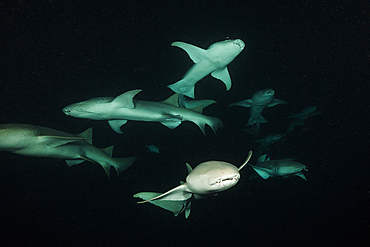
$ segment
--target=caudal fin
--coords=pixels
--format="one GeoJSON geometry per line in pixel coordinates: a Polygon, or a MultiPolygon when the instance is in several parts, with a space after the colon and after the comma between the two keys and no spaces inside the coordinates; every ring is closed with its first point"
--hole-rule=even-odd
{"type": "Polygon", "coordinates": [[[215,117],[208,117],[207,115],[206,119],[201,119],[191,120],[196,124],[197,124],[205,136],[205,126],[206,124],[210,126],[216,135],[216,131],[221,127],[223,127],[223,124],[221,120],[215,117]]]}
{"type": "Polygon", "coordinates": [[[195,85],[187,85],[185,81],[183,80],[181,80],[173,84],[167,86],[176,93],[185,95],[189,97],[194,99],[194,91],[195,85]]]}
{"type": "Polygon", "coordinates": [[[257,118],[253,118],[251,117],[248,122],[247,125],[248,126],[258,123],[267,123],[268,121],[264,118],[261,116],[257,118]]]}

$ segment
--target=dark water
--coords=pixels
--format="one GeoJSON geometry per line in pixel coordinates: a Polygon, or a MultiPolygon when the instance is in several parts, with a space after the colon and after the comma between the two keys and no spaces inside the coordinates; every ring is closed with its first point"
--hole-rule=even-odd
{"type": "MultiPolygon", "coordinates": [[[[202,246],[240,245],[247,246],[350,246],[366,244],[369,232],[369,159],[367,153],[369,133],[368,123],[369,47],[369,4],[344,1],[339,5],[311,1],[290,1],[282,5],[269,1],[199,1],[192,3],[180,0],[164,4],[157,1],[110,1],[86,3],[73,1],[34,3],[23,1],[1,2],[0,123],[27,123],[75,133],[94,127],[94,145],[101,147],[115,145],[114,157],[139,156],[134,165],[119,176],[108,179],[100,166],[85,162],[79,166],[69,167],[62,160],[28,157],[2,152],[0,156],[0,237],[5,246],[118,246],[141,245],[202,246]],[[185,122],[173,131],[158,123],[129,122],[121,128],[125,134],[119,135],[113,132],[106,121],[94,121],[67,117],[60,111],[66,105],[99,96],[116,96],[131,89],[144,89],[135,99],[161,101],[173,94],[166,86],[180,79],[193,63],[183,50],[169,46],[173,41],[183,41],[205,48],[228,37],[242,39],[247,47],[228,67],[233,83],[231,91],[225,91],[223,83],[209,76],[196,84],[196,99],[215,99],[218,103],[206,108],[203,114],[223,119],[224,125],[215,136],[207,126],[205,137],[194,123],[185,122]],[[151,205],[137,205],[133,195],[141,191],[164,192],[178,185],[186,176],[185,162],[195,165],[208,160],[225,160],[238,166],[243,162],[249,150],[257,148],[252,136],[241,131],[249,119],[249,109],[240,107],[228,108],[228,104],[249,98],[255,91],[271,87],[276,91],[276,98],[288,101],[288,105],[280,105],[264,110],[263,115],[269,122],[261,126],[262,135],[283,132],[290,125],[286,117],[309,106],[317,106],[322,115],[310,118],[283,141],[272,146],[266,153],[274,159],[293,157],[308,166],[307,182],[299,178],[247,180],[255,172],[249,167],[243,168],[238,186],[207,200],[194,202],[189,220],[182,215],[174,217],[172,213],[151,205]],[[145,144],[154,144],[161,148],[161,154],[146,153],[145,144]]],[[[259,157],[253,156],[252,163],[259,157]]]]}

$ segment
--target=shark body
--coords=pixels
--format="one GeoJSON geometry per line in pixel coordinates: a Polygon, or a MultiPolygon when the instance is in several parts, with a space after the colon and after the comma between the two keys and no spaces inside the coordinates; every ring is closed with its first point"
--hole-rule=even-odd
{"type": "Polygon", "coordinates": [[[181,80],[168,86],[170,89],[179,94],[183,94],[191,98],[194,98],[194,87],[197,82],[206,76],[210,74],[214,77],[224,82],[227,91],[231,88],[231,79],[228,70],[226,66],[235,59],[236,56],[244,49],[245,45],[243,41],[239,39],[227,40],[219,42],[213,44],[206,50],[187,43],[178,41],[171,44],[172,45],[180,48],[186,51],[195,64],[189,69],[181,80]]]}
{"type": "Polygon", "coordinates": [[[276,99],[274,99],[274,95],[275,93],[273,89],[266,89],[264,90],[258,91],[252,95],[252,98],[234,103],[229,105],[230,106],[237,106],[250,107],[251,116],[247,124],[247,126],[254,125],[255,123],[258,127],[260,123],[267,123],[268,121],[264,118],[263,118],[261,114],[264,108],[267,107],[271,107],[280,104],[287,104],[287,102],[282,100],[276,99]]]}
{"type": "Polygon", "coordinates": [[[198,125],[205,135],[205,124],[209,125],[215,133],[219,127],[222,127],[222,121],[218,118],[206,116],[202,114],[203,106],[193,109],[187,109],[178,106],[178,95],[175,94],[166,100],[161,102],[156,102],[136,100],[132,98],[141,91],[140,89],[136,90],[132,90],[122,94],[116,98],[112,97],[107,97],[95,98],[67,106],[62,110],[66,115],[80,118],[84,118],[96,120],[107,120],[114,131],[118,133],[122,134],[120,127],[125,124],[129,120],[159,122],[171,129],[173,129],[180,125],[182,121],[190,121],[198,125]]]}
{"type": "Polygon", "coordinates": [[[92,136],[92,127],[79,135],[70,134],[65,132],[44,127],[24,124],[0,124],[0,151],[7,151],[26,156],[46,157],[62,159],[66,160],[67,164],[71,166],[81,163],[86,160],[101,165],[104,169],[109,178],[110,174],[110,167],[113,166],[116,170],[118,175],[124,170],[131,166],[136,159],[136,157],[119,158],[111,158],[113,146],[101,150],[91,144],[92,136]]]}
{"type": "Polygon", "coordinates": [[[301,172],[307,170],[305,165],[301,163],[294,161],[291,159],[272,160],[265,154],[260,156],[258,160],[256,165],[247,164],[250,166],[264,179],[271,177],[286,177],[294,175],[302,178],[307,181],[306,176],[301,172]]]}
{"type": "Polygon", "coordinates": [[[288,133],[292,132],[295,127],[303,125],[305,121],[309,118],[313,116],[320,115],[322,115],[322,113],[318,111],[317,110],[317,106],[311,106],[304,109],[299,113],[288,117],[288,118],[292,118],[293,120],[289,126],[287,130],[287,134],[288,133]]]}
{"type": "Polygon", "coordinates": [[[250,151],[246,160],[239,168],[229,163],[221,161],[212,161],[204,162],[192,169],[190,165],[186,164],[189,173],[186,179],[186,182],[180,182],[181,185],[164,193],[146,192],[141,192],[134,195],[135,198],[140,198],[145,200],[137,203],[143,203],[148,202],[173,212],[175,216],[185,211],[185,217],[188,218],[191,210],[191,202],[190,200],[193,195],[195,199],[200,199],[205,197],[228,189],[236,185],[240,179],[240,175],[239,171],[248,163],[253,153],[250,151]]]}

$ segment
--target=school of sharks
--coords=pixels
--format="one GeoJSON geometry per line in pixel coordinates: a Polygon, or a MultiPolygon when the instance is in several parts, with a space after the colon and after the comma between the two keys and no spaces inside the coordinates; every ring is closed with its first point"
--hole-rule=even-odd
{"type": "MultiPolygon", "coordinates": [[[[174,129],[184,121],[194,122],[205,135],[207,125],[215,132],[224,125],[220,119],[202,114],[204,108],[217,102],[212,99],[195,99],[195,86],[197,82],[209,75],[215,78],[215,83],[222,81],[225,85],[227,91],[231,89],[232,83],[227,67],[245,48],[244,42],[239,39],[228,39],[211,45],[208,49],[203,49],[191,44],[178,41],[171,45],[182,49],[187,53],[194,64],[179,81],[168,86],[174,93],[170,98],[160,102],[145,101],[133,99],[143,90],[135,89],[123,93],[116,97],[98,97],[66,106],[62,110],[65,115],[77,118],[82,118],[94,120],[106,120],[114,131],[121,135],[124,131],[124,126],[127,121],[138,121],[159,122],[170,129],[174,129]]],[[[303,125],[306,120],[312,116],[321,114],[314,105],[303,109],[300,113],[290,116],[291,122],[285,133],[261,136],[260,125],[268,122],[262,115],[264,108],[288,103],[284,100],[276,99],[274,90],[269,88],[255,92],[250,99],[243,100],[229,105],[230,107],[239,106],[250,108],[250,116],[245,131],[257,138],[254,142],[261,144],[254,151],[258,158],[256,164],[249,164],[253,151],[248,152],[245,162],[239,166],[223,161],[212,160],[203,162],[193,168],[187,163],[188,176],[180,185],[164,193],[150,192],[139,192],[133,197],[143,199],[137,204],[150,203],[170,211],[176,216],[184,212],[186,219],[190,214],[192,201],[210,196],[229,189],[237,184],[240,178],[240,170],[248,164],[255,172],[249,179],[259,177],[266,179],[273,177],[282,177],[297,176],[306,180],[303,171],[308,171],[305,165],[290,158],[277,160],[271,160],[264,152],[268,150],[270,146],[290,134],[296,126],[303,125]]],[[[92,127],[80,134],[72,134],[50,128],[24,124],[0,124],[0,151],[7,151],[17,154],[28,156],[56,158],[65,160],[68,166],[73,166],[86,161],[101,165],[109,178],[112,166],[118,175],[135,163],[136,157],[112,158],[113,146],[101,149],[92,145],[92,127]]],[[[148,151],[159,153],[159,148],[153,145],[147,146],[148,151]]]]}

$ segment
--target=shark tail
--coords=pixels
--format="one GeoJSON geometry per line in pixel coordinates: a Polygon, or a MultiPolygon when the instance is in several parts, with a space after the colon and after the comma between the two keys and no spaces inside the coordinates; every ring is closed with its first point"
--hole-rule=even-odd
{"type": "Polygon", "coordinates": [[[215,117],[208,117],[207,115],[206,120],[202,119],[198,119],[194,120],[191,121],[198,125],[199,129],[200,128],[204,135],[206,134],[205,131],[205,126],[206,124],[211,127],[215,134],[216,134],[216,131],[221,127],[223,127],[223,124],[221,120],[215,117]]]}
{"type": "Polygon", "coordinates": [[[260,134],[260,130],[259,123],[254,124],[256,125],[246,128],[248,129],[243,129],[242,131],[252,135],[255,137],[258,137],[260,134]]]}
{"type": "Polygon", "coordinates": [[[182,94],[194,99],[194,93],[195,85],[186,85],[186,83],[183,79],[173,84],[167,86],[170,88],[170,89],[179,94],[182,94]]]}
{"type": "Polygon", "coordinates": [[[248,126],[258,123],[267,123],[268,121],[264,118],[261,116],[257,118],[253,118],[251,117],[248,122],[247,125],[248,126]]]}

